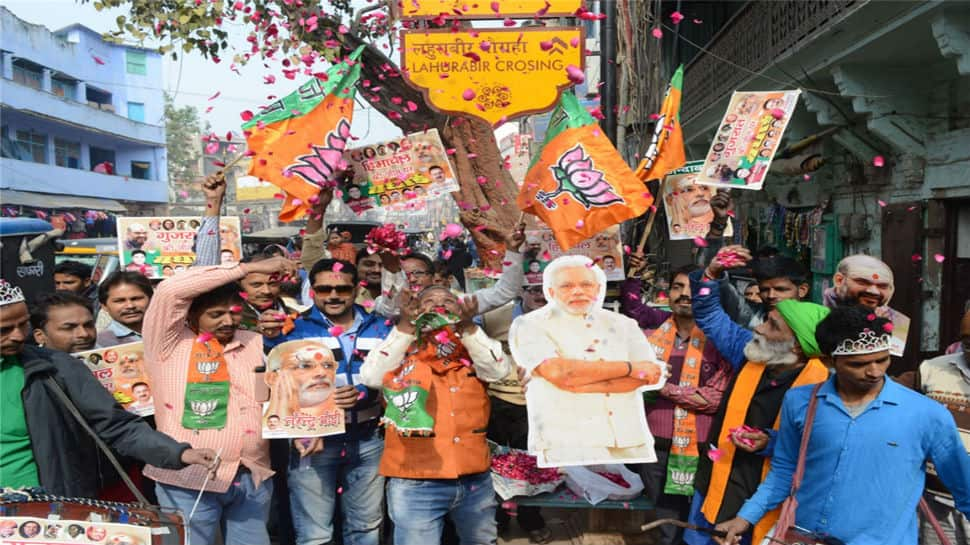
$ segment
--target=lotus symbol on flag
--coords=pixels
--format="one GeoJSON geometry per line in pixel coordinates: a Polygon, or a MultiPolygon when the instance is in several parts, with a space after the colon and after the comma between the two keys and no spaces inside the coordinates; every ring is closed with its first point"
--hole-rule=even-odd
{"type": "Polygon", "coordinates": [[[204,375],[205,381],[210,381],[210,376],[218,370],[219,362],[215,361],[201,361],[196,363],[197,370],[200,374],[204,375]]]}
{"type": "Polygon", "coordinates": [[[690,437],[681,436],[673,437],[672,441],[673,445],[680,448],[685,448],[689,445],[690,441],[690,437]]]}
{"type": "Polygon", "coordinates": [[[206,417],[213,414],[218,404],[218,400],[203,400],[201,401],[191,401],[190,404],[193,413],[201,417],[206,417]]]}
{"type": "Polygon", "coordinates": [[[692,484],[693,480],[693,473],[681,471],[673,470],[671,473],[671,480],[673,480],[675,484],[682,485],[687,485],[692,484]]]}
{"type": "Polygon", "coordinates": [[[558,205],[554,199],[564,193],[571,194],[576,201],[588,210],[592,207],[604,207],[617,203],[625,203],[624,199],[615,193],[613,188],[604,178],[603,172],[596,170],[592,160],[580,143],[563,154],[555,165],[549,167],[557,184],[556,189],[550,192],[538,191],[534,198],[548,209],[553,211],[558,205]]]}
{"type": "Polygon", "coordinates": [[[341,118],[334,130],[327,134],[325,146],[312,145],[312,153],[297,156],[294,163],[284,169],[284,174],[296,174],[306,181],[319,187],[334,186],[336,173],[346,168],[346,163],[342,158],[344,149],[350,136],[350,124],[345,118],[341,118]]]}
{"type": "Polygon", "coordinates": [[[403,392],[399,395],[392,397],[391,400],[396,407],[402,412],[402,416],[406,415],[417,399],[418,393],[419,392],[411,390],[403,392]]]}

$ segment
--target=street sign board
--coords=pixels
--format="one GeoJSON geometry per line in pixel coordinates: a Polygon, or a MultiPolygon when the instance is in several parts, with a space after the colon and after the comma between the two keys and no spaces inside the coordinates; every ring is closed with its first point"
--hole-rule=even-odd
{"type": "Polygon", "coordinates": [[[544,112],[554,107],[562,90],[572,85],[567,70],[572,65],[574,72],[582,73],[584,66],[584,30],[580,27],[537,27],[508,29],[473,29],[457,32],[449,30],[402,31],[401,63],[406,80],[414,87],[423,92],[429,105],[441,112],[476,116],[494,125],[524,115],[544,112]]]}
{"type": "Polygon", "coordinates": [[[443,14],[450,18],[477,19],[502,18],[523,18],[573,16],[583,5],[583,0],[404,0],[396,0],[391,2],[396,17],[402,19],[431,19],[443,14]]]}

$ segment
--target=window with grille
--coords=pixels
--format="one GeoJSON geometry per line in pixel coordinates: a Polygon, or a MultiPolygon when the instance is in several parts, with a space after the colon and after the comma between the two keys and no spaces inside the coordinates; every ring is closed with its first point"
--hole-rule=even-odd
{"type": "Polygon", "coordinates": [[[58,138],[54,138],[55,164],[58,166],[70,168],[80,168],[80,159],[81,149],[80,142],[66,140],[58,138]]]}
{"type": "Polygon", "coordinates": [[[16,142],[22,151],[21,155],[22,159],[40,163],[46,163],[47,141],[47,135],[35,132],[31,130],[18,130],[16,133],[16,142]]]}

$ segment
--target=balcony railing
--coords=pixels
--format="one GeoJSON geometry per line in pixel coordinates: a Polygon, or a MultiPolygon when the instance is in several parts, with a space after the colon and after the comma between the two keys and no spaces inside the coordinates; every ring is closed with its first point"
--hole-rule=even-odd
{"type": "Polygon", "coordinates": [[[749,2],[703,47],[711,53],[701,52],[686,68],[684,86],[685,101],[681,114],[685,124],[734,90],[751,76],[749,72],[721,60],[722,58],[756,73],[786,53],[808,41],[830,24],[866,4],[868,0],[790,0],[771,2],[749,2]]]}

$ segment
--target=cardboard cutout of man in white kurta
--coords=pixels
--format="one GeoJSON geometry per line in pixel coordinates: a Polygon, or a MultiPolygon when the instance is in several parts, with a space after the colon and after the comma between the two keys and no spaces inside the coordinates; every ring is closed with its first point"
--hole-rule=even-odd
{"type": "Polygon", "coordinates": [[[666,378],[666,364],[658,361],[654,351],[634,319],[602,309],[606,287],[605,273],[586,256],[570,255],[556,258],[544,269],[542,285],[549,305],[514,319],[509,335],[509,344],[513,358],[531,377],[526,394],[529,422],[529,451],[537,457],[539,467],[620,463],[651,463],[657,461],[653,438],[647,423],[641,391],[662,389],[666,378]]]}

